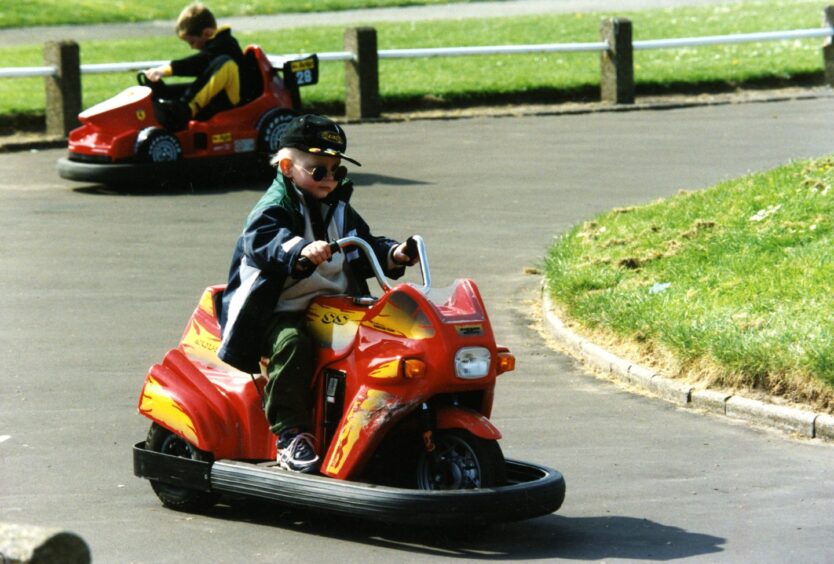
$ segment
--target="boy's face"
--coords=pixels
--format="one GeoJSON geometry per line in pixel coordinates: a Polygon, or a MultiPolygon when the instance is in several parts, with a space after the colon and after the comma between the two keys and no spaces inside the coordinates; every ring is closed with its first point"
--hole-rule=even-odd
{"type": "Polygon", "coordinates": [[[328,196],[338,185],[340,179],[334,178],[341,161],[338,157],[308,154],[302,154],[289,161],[286,172],[282,166],[283,175],[290,177],[300,189],[317,199],[322,199],[328,196]],[[314,177],[316,167],[323,167],[327,172],[325,176],[318,181],[314,177]]]}
{"type": "Polygon", "coordinates": [[[198,50],[203,49],[206,43],[213,35],[215,30],[206,28],[200,35],[183,34],[179,37],[193,49],[198,50]]]}

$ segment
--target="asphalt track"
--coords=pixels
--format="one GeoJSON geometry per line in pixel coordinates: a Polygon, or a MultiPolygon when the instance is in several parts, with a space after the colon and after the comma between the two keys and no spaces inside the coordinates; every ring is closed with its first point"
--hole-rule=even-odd
{"type": "Polygon", "coordinates": [[[494,416],[507,456],[553,466],[564,473],[569,488],[563,509],[553,515],[465,536],[339,521],[262,504],[236,502],[204,515],[186,515],[162,508],[145,481],[132,477],[130,446],[144,437],[148,425],[135,409],[145,370],[175,344],[204,286],[224,281],[234,237],[263,186],[197,186],[181,193],[118,193],[59,180],[54,169],[60,149],[0,155],[0,357],[0,520],[67,528],[87,539],[96,562],[452,561],[457,560],[563,560],[737,562],[830,562],[834,557],[834,480],[831,475],[834,447],[811,440],[797,440],[679,408],[629,392],[588,375],[570,359],[548,348],[534,326],[533,303],[540,280],[524,268],[538,265],[552,239],[573,224],[611,207],[638,204],[795,159],[832,153],[834,123],[831,99],[635,112],[357,124],[348,126],[350,153],[365,165],[352,174],[359,185],[354,202],[378,233],[401,237],[420,232],[427,241],[436,285],[465,275],[478,281],[500,340],[518,355],[517,371],[499,378],[494,416]]]}

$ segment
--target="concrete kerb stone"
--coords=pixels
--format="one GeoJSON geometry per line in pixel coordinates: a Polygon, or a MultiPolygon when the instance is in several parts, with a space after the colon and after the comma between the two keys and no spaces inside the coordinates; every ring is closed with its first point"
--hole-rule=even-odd
{"type": "Polygon", "coordinates": [[[692,408],[699,409],[715,414],[726,415],[726,403],[733,395],[724,392],[709,390],[692,390],[691,397],[692,408]]]}
{"type": "Polygon", "coordinates": [[[667,378],[644,366],[632,363],[617,356],[571,331],[553,311],[549,295],[543,285],[542,290],[542,302],[543,316],[552,335],[561,342],[575,355],[597,369],[625,383],[645,390],[656,396],[679,405],[733,418],[744,420],[757,425],[810,438],[834,441],[834,416],[816,413],[792,407],[778,405],[733,395],[725,392],[695,389],[690,385],[667,378]]]}
{"type": "Polygon", "coordinates": [[[834,416],[826,414],[819,414],[815,420],[814,427],[815,437],[825,440],[834,441],[834,416]]]}
{"type": "Polygon", "coordinates": [[[728,416],[746,420],[791,433],[795,433],[812,439],[815,434],[815,421],[817,414],[785,406],[781,406],[738,396],[733,396],[726,401],[726,412],[728,416]]]}

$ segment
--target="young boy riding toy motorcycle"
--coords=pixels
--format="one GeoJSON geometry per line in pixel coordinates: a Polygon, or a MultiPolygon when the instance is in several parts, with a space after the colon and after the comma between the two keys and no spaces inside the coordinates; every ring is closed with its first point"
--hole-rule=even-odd
{"type": "Polygon", "coordinates": [[[342,160],[360,164],[345,155],[346,137],[342,127],[330,120],[318,115],[303,115],[290,122],[281,137],[279,150],[272,160],[279,172],[271,186],[250,213],[234,250],[227,288],[223,293],[220,317],[222,340],[218,355],[225,362],[243,371],[253,373],[266,369],[268,380],[265,390],[264,407],[270,430],[277,436],[278,462],[283,469],[301,472],[316,472],[319,458],[311,429],[311,382],[314,366],[314,347],[305,325],[305,312],[313,297],[328,294],[368,295],[366,280],[374,274],[361,254],[332,253],[328,242],[347,236],[357,236],[369,243],[388,277],[399,278],[415,260],[406,253],[407,245],[387,238],[374,236],[366,223],[349,203],[353,188],[342,160]]]}

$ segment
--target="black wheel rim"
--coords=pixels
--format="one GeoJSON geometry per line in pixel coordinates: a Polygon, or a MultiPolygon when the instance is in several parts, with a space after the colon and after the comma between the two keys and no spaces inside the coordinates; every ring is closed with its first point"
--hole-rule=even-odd
{"type": "Polygon", "coordinates": [[[424,454],[418,469],[418,488],[426,490],[449,490],[472,489],[481,487],[481,468],[476,453],[467,442],[455,436],[446,436],[436,443],[436,452],[424,454]]]}

